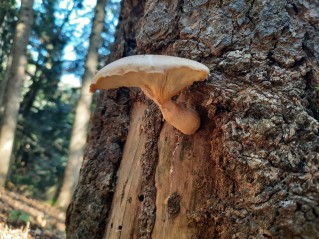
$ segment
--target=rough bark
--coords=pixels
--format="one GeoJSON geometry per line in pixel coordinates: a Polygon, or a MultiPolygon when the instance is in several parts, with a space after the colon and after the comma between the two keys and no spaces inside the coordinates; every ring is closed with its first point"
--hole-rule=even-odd
{"type": "Polygon", "coordinates": [[[4,186],[9,168],[15,133],[15,132],[20,104],[22,82],[25,76],[26,57],[25,56],[26,47],[29,41],[29,37],[31,32],[31,26],[33,22],[33,0],[22,1],[18,17],[19,19],[16,27],[12,46],[9,58],[12,59],[11,64],[7,66],[8,74],[8,82],[6,88],[4,104],[4,112],[2,118],[0,133],[0,153],[1,157],[0,178],[0,186],[4,186]]]}
{"type": "MultiPolygon", "coordinates": [[[[134,94],[125,89],[117,90],[100,93],[97,105],[91,121],[91,128],[88,137],[88,141],[81,168],[79,182],[67,211],[66,220],[66,228],[67,238],[102,238],[105,230],[107,216],[110,210],[110,206],[115,188],[115,184],[117,177],[116,173],[120,164],[124,145],[127,136],[130,118],[130,107],[131,103],[130,98],[136,98],[134,94]],[[103,152],[99,150],[102,146],[103,152]]],[[[118,27],[117,39],[117,43],[114,47],[110,61],[129,55],[136,53],[136,47],[135,36],[139,25],[135,24],[143,13],[143,1],[137,0],[131,1],[123,1],[120,17],[122,20],[118,27]]]]}
{"type": "MultiPolygon", "coordinates": [[[[142,121],[138,125],[132,118],[128,135],[141,124],[141,130],[136,136],[135,142],[147,141],[134,147],[129,136],[124,149],[143,153],[136,154],[130,167],[126,164],[129,160],[124,153],[119,169],[111,172],[116,175],[109,184],[116,184],[114,196],[109,194],[104,205],[105,215],[98,220],[104,223],[107,214],[105,238],[319,238],[319,175],[318,171],[319,157],[318,87],[319,81],[319,7],[317,1],[215,1],[201,0],[189,1],[183,0],[164,1],[150,0],[145,2],[144,13],[141,19],[122,18],[122,26],[135,24],[136,38],[123,38],[124,42],[118,41],[119,47],[136,41],[136,50],[128,49],[123,55],[135,53],[146,53],[176,55],[200,61],[211,68],[211,75],[206,82],[197,83],[182,92],[177,99],[179,103],[195,108],[201,116],[201,127],[194,135],[185,136],[164,122],[161,128],[161,117],[156,106],[143,99],[139,92],[130,97],[133,107],[145,102],[148,106],[142,121]],[[125,211],[119,214],[115,210],[125,207],[125,211]],[[125,181],[132,182],[128,191],[125,181]],[[130,179],[135,176],[136,182],[130,179]]],[[[109,146],[102,145],[93,147],[92,143],[104,137],[105,142],[110,136],[94,135],[93,129],[88,147],[89,154],[109,154],[109,146]]],[[[106,169],[89,167],[93,176],[102,173],[106,169]]],[[[97,108],[93,123],[98,124],[111,118],[99,119],[97,108]]],[[[107,109],[113,105],[101,98],[99,104],[107,109]]],[[[122,15],[126,12],[132,1],[124,1],[122,15]]],[[[89,170],[87,165],[95,160],[87,158],[87,163],[83,165],[82,170],[89,170]]],[[[69,221],[79,216],[69,211],[68,216],[69,221]]],[[[97,193],[92,189],[92,195],[87,200],[96,197],[97,193]]],[[[83,209],[73,204],[72,211],[83,209]]],[[[102,234],[95,234],[94,238],[102,238],[102,234]]],[[[78,192],[85,187],[79,183],[78,192]]],[[[118,131],[116,126],[110,133],[118,131]]],[[[67,234],[72,239],[72,231],[67,234]]],[[[136,116],[133,109],[131,117],[136,116]]]]}
{"type": "Polygon", "coordinates": [[[65,171],[62,185],[57,202],[57,205],[62,208],[67,208],[74,192],[79,179],[79,172],[81,167],[84,151],[86,141],[91,109],[92,99],[92,94],[89,93],[89,89],[91,81],[97,69],[98,63],[98,50],[101,44],[101,33],[103,28],[105,15],[105,10],[107,2],[106,0],[98,0],[95,9],[95,13],[92,25],[92,31],[90,37],[89,46],[86,58],[85,71],[82,80],[82,85],[80,97],[77,103],[74,120],[69,149],[67,164],[65,171]]]}

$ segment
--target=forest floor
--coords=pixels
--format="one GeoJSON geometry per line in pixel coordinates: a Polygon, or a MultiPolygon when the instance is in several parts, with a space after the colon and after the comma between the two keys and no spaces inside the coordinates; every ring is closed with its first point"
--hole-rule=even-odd
{"type": "Polygon", "coordinates": [[[0,188],[0,239],[65,239],[65,226],[64,222],[65,218],[64,213],[55,208],[40,201],[28,198],[22,195],[0,188]]]}

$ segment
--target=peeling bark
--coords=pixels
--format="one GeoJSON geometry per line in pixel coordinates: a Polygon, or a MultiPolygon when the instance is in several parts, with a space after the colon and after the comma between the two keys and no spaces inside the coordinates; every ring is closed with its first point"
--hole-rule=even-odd
{"type": "MultiPolygon", "coordinates": [[[[67,238],[102,238],[105,230],[107,217],[109,213],[117,179],[117,173],[121,160],[124,145],[127,135],[129,126],[131,98],[133,98],[125,88],[117,91],[102,92],[99,97],[94,115],[92,117],[87,143],[81,168],[79,182],[74,194],[72,201],[67,210],[66,221],[66,230],[67,238]]],[[[137,26],[129,23],[129,19],[135,22],[143,12],[143,8],[142,1],[122,2],[122,11],[120,17],[122,20],[118,27],[117,40],[118,44],[115,45],[110,61],[112,61],[128,54],[134,54],[136,51],[135,34],[137,26]]]]}
{"type": "MultiPolygon", "coordinates": [[[[142,174],[135,176],[144,178],[138,186],[143,202],[131,204],[137,216],[125,225],[120,226],[132,228],[131,238],[319,238],[319,175],[318,171],[319,157],[318,87],[319,57],[319,7],[317,1],[246,1],[242,0],[232,1],[185,0],[163,1],[150,0],[145,3],[144,15],[135,19],[123,18],[122,24],[135,25],[136,38],[130,38],[118,43],[127,55],[135,53],[146,53],[175,55],[197,60],[209,66],[212,74],[207,81],[194,84],[179,95],[177,101],[197,110],[201,117],[201,128],[193,135],[187,137],[166,123],[161,124],[161,117],[155,106],[144,99],[139,91],[131,91],[131,102],[146,101],[150,110],[146,112],[143,122],[147,141],[140,165],[142,174]]],[[[89,140],[88,150],[101,154],[107,153],[107,147],[89,147],[94,138],[89,140]]],[[[110,196],[105,206],[108,210],[119,203],[110,196]]],[[[134,2],[126,1],[121,12],[127,14],[127,8],[134,2]]],[[[109,108],[108,103],[100,100],[99,104],[109,108]]],[[[126,238],[113,234],[109,238],[126,238]]],[[[99,168],[93,175],[105,169],[99,168]]],[[[88,170],[84,164],[81,170],[88,170]]],[[[77,218],[70,213],[69,218],[77,218]]],[[[80,183],[78,190],[83,189],[80,183]]],[[[102,234],[94,238],[102,238],[102,234]]],[[[95,122],[101,121],[94,117],[95,122]]],[[[107,220],[106,225],[112,221],[107,220]]]]}

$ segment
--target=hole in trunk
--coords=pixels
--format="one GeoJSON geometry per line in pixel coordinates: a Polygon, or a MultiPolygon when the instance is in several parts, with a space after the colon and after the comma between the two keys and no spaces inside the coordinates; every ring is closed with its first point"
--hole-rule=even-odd
{"type": "Polygon", "coordinates": [[[143,202],[145,198],[143,194],[142,194],[138,195],[138,197],[139,201],[143,202]]]}

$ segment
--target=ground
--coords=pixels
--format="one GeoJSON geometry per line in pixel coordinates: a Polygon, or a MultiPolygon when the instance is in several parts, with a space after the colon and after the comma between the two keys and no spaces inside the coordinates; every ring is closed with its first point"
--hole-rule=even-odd
{"type": "Polygon", "coordinates": [[[22,195],[0,188],[0,239],[65,239],[65,227],[64,223],[65,217],[63,212],[49,205],[43,203],[43,202],[28,198],[22,195]]]}

